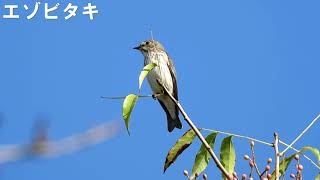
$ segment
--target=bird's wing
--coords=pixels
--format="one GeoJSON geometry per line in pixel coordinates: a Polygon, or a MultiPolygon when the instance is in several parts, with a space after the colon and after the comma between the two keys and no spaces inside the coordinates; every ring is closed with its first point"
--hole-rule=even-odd
{"type": "Polygon", "coordinates": [[[178,89],[177,84],[176,71],[172,60],[168,54],[167,53],[168,60],[167,65],[170,71],[172,79],[173,85],[173,96],[177,101],[178,99],[178,89]]]}

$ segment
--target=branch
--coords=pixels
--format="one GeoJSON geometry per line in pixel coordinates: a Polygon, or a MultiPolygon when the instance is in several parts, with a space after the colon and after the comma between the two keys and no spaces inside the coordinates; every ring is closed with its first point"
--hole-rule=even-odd
{"type": "Polygon", "coordinates": [[[279,141],[279,137],[277,133],[274,133],[274,147],[276,160],[275,161],[275,180],[279,180],[280,174],[279,170],[280,168],[280,156],[278,147],[279,141]]]}
{"type": "MultiPolygon", "coordinates": [[[[246,139],[259,143],[272,147],[275,146],[271,143],[269,143],[265,141],[254,138],[247,136],[237,134],[221,131],[204,128],[200,128],[203,130],[212,132],[216,132],[222,134],[229,135],[243,139],[246,139]]],[[[286,143],[280,140],[279,139],[279,144],[284,145],[286,147],[288,147],[293,150],[293,151],[298,152],[311,163],[317,168],[320,170],[320,166],[316,163],[310,158],[306,155],[302,153],[298,150],[292,146],[293,147],[289,147],[289,145],[286,143]]]]}
{"type": "MultiPolygon", "coordinates": [[[[316,163],[310,158],[306,155],[305,154],[300,152],[300,151],[293,147],[291,147],[289,148],[293,150],[298,153],[299,153],[311,163],[317,168],[320,170],[320,166],[316,163]]],[[[287,147],[288,147],[290,146],[286,143],[280,140],[279,139],[279,143],[287,147]]]]}
{"type": "Polygon", "coordinates": [[[252,159],[254,166],[255,169],[257,174],[258,174],[260,178],[262,178],[260,177],[264,174],[261,174],[257,165],[255,157],[254,145],[255,144],[251,142],[250,144],[250,148],[252,153],[252,159]]]}
{"type": "Polygon", "coordinates": [[[157,81],[163,88],[165,92],[177,106],[179,109],[179,110],[188,124],[193,130],[196,134],[200,140],[206,148],[209,153],[213,159],[216,165],[228,180],[232,180],[233,178],[233,176],[227,172],[227,171],[223,166],[214,152],[210,146],[201,133],[192,121],[184,110],[180,103],[176,100],[162,83],[158,80],[157,81]]]}
{"type": "Polygon", "coordinates": [[[270,143],[260,140],[250,137],[236,134],[222,131],[214,130],[204,128],[200,128],[203,130],[212,132],[216,132],[222,134],[229,135],[240,138],[246,139],[257,142],[263,144],[267,145],[271,147],[273,147],[273,145],[274,144],[270,143]]]}
{"type": "Polygon", "coordinates": [[[301,135],[298,135],[294,141],[285,149],[279,154],[282,155],[290,148],[304,135],[313,125],[320,117],[320,114],[314,119],[313,120],[300,134],[301,135]]]}
{"type": "MultiPolygon", "coordinates": [[[[101,96],[101,98],[111,100],[120,99],[124,99],[127,97],[125,96],[101,96]]],[[[155,98],[161,95],[162,94],[155,94],[151,95],[138,95],[139,98],[155,98]]]]}

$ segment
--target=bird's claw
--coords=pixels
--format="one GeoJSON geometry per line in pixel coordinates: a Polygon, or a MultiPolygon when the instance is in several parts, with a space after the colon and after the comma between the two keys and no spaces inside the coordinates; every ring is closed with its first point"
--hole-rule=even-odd
{"type": "Polygon", "coordinates": [[[155,101],[157,98],[157,94],[152,94],[152,97],[155,101]]]}

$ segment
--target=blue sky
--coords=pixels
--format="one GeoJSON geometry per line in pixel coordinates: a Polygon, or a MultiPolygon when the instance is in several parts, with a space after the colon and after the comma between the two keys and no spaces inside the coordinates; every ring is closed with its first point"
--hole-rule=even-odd
{"type": "MultiPolygon", "coordinates": [[[[117,121],[123,128],[118,136],[104,143],[70,155],[48,160],[21,161],[0,166],[0,178],[5,180],[18,179],[128,179],[184,179],[181,172],[185,169],[190,170],[196,153],[200,146],[198,140],[167,170],[166,175],[162,173],[165,156],[178,137],[188,129],[185,121],[183,130],[176,130],[171,133],[167,132],[165,114],[157,102],[150,99],[139,101],[132,115],[130,138],[126,133],[121,113],[122,101],[108,101],[100,99],[100,96],[120,96],[137,91],[137,79],[143,63],[142,55],[131,49],[141,41],[150,38],[149,28],[153,29],[154,37],[164,44],[174,61],[177,70],[180,101],[190,116],[198,126],[246,135],[269,141],[273,141],[273,132],[277,131],[283,141],[291,142],[319,112],[320,90],[319,78],[320,2],[315,0],[305,1],[183,1],[123,1],[101,1],[96,0],[80,2],[70,1],[82,7],[87,3],[95,3],[100,11],[93,21],[80,13],[74,18],[65,22],[61,8],[56,12],[62,19],[50,21],[44,19],[42,7],[33,20],[25,20],[26,12],[22,9],[18,10],[23,17],[18,20],[11,20],[0,18],[1,55],[0,62],[0,110],[5,118],[0,134],[1,144],[24,143],[29,141],[35,120],[40,116],[46,117],[50,122],[50,138],[57,139],[80,132],[107,121],[117,121]]],[[[235,139],[235,145],[237,152],[237,174],[250,171],[241,156],[250,152],[248,141],[235,139]]],[[[320,127],[317,123],[296,145],[297,149],[307,144],[319,148],[320,127]]],[[[262,166],[268,157],[272,155],[273,149],[260,145],[256,145],[258,160],[262,166]]],[[[312,179],[319,171],[309,163],[303,161],[305,167],[305,179],[312,179]]],[[[211,161],[207,172],[212,179],[220,179],[220,174],[211,161]]],[[[22,7],[24,3],[16,0],[0,2],[0,15],[5,14],[3,4],[18,4],[22,7]]],[[[145,82],[142,94],[151,94],[149,86],[145,82]]],[[[59,2],[64,8],[68,3],[49,0],[41,2],[54,4],[59,2]]],[[[35,1],[27,1],[28,5],[32,6],[35,1]]],[[[217,143],[223,138],[221,134],[217,143]]],[[[214,150],[219,149],[219,143],[214,150]]]]}

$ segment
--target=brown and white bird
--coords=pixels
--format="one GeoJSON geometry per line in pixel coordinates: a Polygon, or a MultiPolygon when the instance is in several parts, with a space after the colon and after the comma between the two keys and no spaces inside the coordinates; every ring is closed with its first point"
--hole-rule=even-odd
{"type": "Polygon", "coordinates": [[[143,54],[144,58],[144,66],[151,63],[155,63],[157,66],[149,72],[147,78],[150,86],[154,94],[162,94],[156,97],[160,104],[166,113],[167,117],[168,131],[172,132],[174,128],[182,128],[181,122],[179,118],[179,112],[178,108],[174,102],[169,98],[168,94],[164,94],[164,91],[162,87],[158,82],[159,81],[161,82],[176,100],[178,100],[178,92],[176,76],[176,72],[172,61],[168,54],[165,50],[163,46],[157,41],[153,40],[147,40],[142,42],[139,46],[133,49],[139,50],[143,54]]]}

